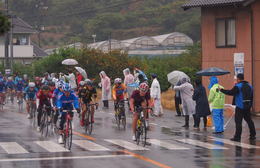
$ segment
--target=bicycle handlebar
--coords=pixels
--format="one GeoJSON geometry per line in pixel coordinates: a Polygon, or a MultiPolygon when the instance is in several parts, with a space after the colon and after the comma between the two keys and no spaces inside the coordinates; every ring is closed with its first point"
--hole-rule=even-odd
{"type": "Polygon", "coordinates": [[[67,112],[65,113],[72,112],[77,112],[77,110],[62,110],[62,112],[67,112]]]}

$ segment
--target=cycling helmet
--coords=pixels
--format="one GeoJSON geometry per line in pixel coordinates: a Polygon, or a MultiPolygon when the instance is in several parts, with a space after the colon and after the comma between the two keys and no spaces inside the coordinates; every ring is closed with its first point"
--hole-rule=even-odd
{"type": "Polygon", "coordinates": [[[35,83],[33,82],[29,82],[28,86],[31,87],[35,87],[35,83]]]}
{"type": "Polygon", "coordinates": [[[67,83],[64,84],[62,89],[64,90],[62,91],[69,92],[71,91],[71,88],[69,84],[67,83]]]}
{"type": "Polygon", "coordinates": [[[62,88],[64,84],[64,82],[63,81],[59,81],[57,85],[58,88],[62,88]]]}
{"type": "Polygon", "coordinates": [[[149,87],[147,83],[141,83],[139,87],[140,91],[147,92],[149,89],[149,87]]]}
{"type": "Polygon", "coordinates": [[[8,77],[8,80],[12,80],[12,77],[8,77]]]}
{"type": "Polygon", "coordinates": [[[20,82],[22,81],[22,78],[18,78],[17,81],[20,82]]]}
{"type": "Polygon", "coordinates": [[[85,79],[84,82],[86,83],[92,80],[88,79],[85,79]]]}
{"type": "Polygon", "coordinates": [[[122,83],[122,79],[120,78],[116,78],[114,81],[115,84],[121,84],[122,83]]]}
{"type": "Polygon", "coordinates": [[[79,84],[80,86],[84,86],[85,85],[85,81],[80,81],[79,84]]]}
{"type": "Polygon", "coordinates": [[[41,88],[42,91],[49,91],[50,90],[49,86],[45,85],[44,84],[41,88]]]}
{"type": "Polygon", "coordinates": [[[93,86],[93,82],[90,80],[86,82],[86,85],[89,86],[93,86]]]}

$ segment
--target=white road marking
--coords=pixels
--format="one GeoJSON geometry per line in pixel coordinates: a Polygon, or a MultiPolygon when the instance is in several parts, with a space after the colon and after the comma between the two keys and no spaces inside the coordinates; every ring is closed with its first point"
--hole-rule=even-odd
{"type": "Polygon", "coordinates": [[[124,140],[116,139],[105,139],[105,141],[112,143],[116,145],[120,146],[129,150],[150,150],[147,148],[143,148],[145,147],[139,146],[137,145],[124,140]]]}
{"type": "Polygon", "coordinates": [[[95,159],[110,158],[127,157],[134,157],[130,155],[98,155],[96,156],[79,156],[63,157],[55,157],[39,158],[22,158],[6,159],[0,159],[0,162],[10,162],[31,161],[36,161],[53,160],[64,160],[81,159],[95,159]]]}
{"type": "Polygon", "coordinates": [[[227,139],[218,138],[210,136],[208,137],[211,138],[213,140],[227,144],[235,146],[238,146],[243,148],[252,149],[260,149],[260,146],[257,146],[243,143],[239,142],[235,142],[227,139]]]}
{"type": "Polygon", "coordinates": [[[73,144],[75,144],[81,147],[82,148],[83,148],[90,151],[109,151],[111,150],[107,148],[92,142],[85,140],[73,140],[73,144]]]}
{"type": "Polygon", "coordinates": [[[159,124],[154,123],[150,123],[150,125],[154,125],[157,126],[159,124]]]}
{"type": "Polygon", "coordinates": [[[62,146],[51,141],[35,141],[33,142],[37,144],[46,150],[50,152],[68,152],[69,150],[63,147],[62,146]]]}
{"type": "Polygon", "coordinates": [[[163,147],[170,150],[187,150],[191,148],[184,147],[179,145],[172,144],[168,142],[160,140],[154,139],[153,139],[146,140],[152,144],[163,147]]]}
{"type": "Polygon", "coordinates": [[[17,143],[15,142],[0,142],[0,146],[9,154],[21,154],[30,153],[26,150],[21,146],[17,143]]]}
{"type": "Polygon", "coordinates": [[[170,127],[166,126],[161,126],[162,128],[166,128],[170,129],[170,127]]]}
{"type": "Polygon", "coordinates": [[[176,140],[187,144],[198,146],[209,149],[228,149],[228,148],[212,144],[204,142],[198,141],[199,140],[187,139],[179,139],[181,140],[176,140]]]}

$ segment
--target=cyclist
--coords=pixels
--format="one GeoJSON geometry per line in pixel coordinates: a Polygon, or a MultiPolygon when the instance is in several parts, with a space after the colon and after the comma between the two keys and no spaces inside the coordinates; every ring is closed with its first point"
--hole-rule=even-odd
{"type": "Polygon", "coordinates": [[[21,78],[17,78],[16,90],[17,102],[18,103],[19,103],[21,99],[22,102],[23,96],[24,84],[22,79],[21,78]]]}
{"type": "Polygon", "coordinates": [[[35,77],[35,84],[37,89],[40,90],[41,86],[42,86],[41,79],[40,77],[35,77]]]}
{"type": "MultiPolygon", "coordinates": [[[[130,108],[132,113],[133,111],[133,120],[132,124],[133,138],[134,142],[136,139],[135,135],[137,122],[138,118],[138,111],[137,113],[136,109],[141,107],[143,108],[152,107],[152,101],[150,95],[149,87],[147,83],[141,83],[139,87],[139,90],[135,90],[132,95],[130,99],[130,108]]],[[[150,110],[147,110],[144,115],[146,119],[150,110]]]]}
{"type": "Polygon", "coordinates": [[[53,102],[54,110],[56,112],[54,116],[54,121],[55,125],[58,119],[59,113],[59,111],[57,109],[57,102],[59,95],[61,95],[63,92],[62,88],[64,84],[64,83],[63,81],[59,81],[57,84],[57,88],[54,90],[52,98],[53,102]]]}
{"type": "MultiPolygon", "coordinates": [[[[116,78],[114,82],[115,84],[112,89],[112,96],[114,101],[115,109],[116,111],[116,106],[120,101],[124,101],[125,99],[126,97],[127,99],[127,89],[125,85],[125,84],[122,83],[122,79],[120,78],[116,78]]],[[[122,116],[125,117],[125,112],[123,112],[122,116]]]]}
{"type": "Polygon", "coordinates": [[[38,124],[37,131],[40,131],[41,119],[43,111],[42,112],[44,105],[46,106],[47,114],[49,117],[51,113],[52,103],[52,92],[51,94],[50,89],[47,85],[43,85],[40,90],[37,94],[37,99],[39,100],[39,104],[37,109],[38,113],[37,120],[38,120],[38,124]]]}
{"type": "MultiPolygon", "coordinates": [[[[69,84],[67,83],[66,82],[63,86],[63,93],[59,95],[57,102],[57,104],[56,104],[61,116],[60,124],[59,129],[60,129],[60,133],[62,133],[66,119],[66,113],[62,112],[62,110],[73,110],[75,108],[79,114],[80,110],[79,109],[79,103],[78,98],[72,90],[69,84]]],[[[60,134],[58,141],[61,145],[63,142],[62,134],[60,134]]],[[[73,113],[71,114],[71,117],[73,117],[73,113]]]]}
{"type": "MultiPolygon", "coordinates": [[[[81,126],[84,126],[84,120],[85,114],[87,110],[87,105],[90,104],[95,104],[96,102],[97,94],[96,89],[93,85],[93,82],[91,80],[87,80],[87,81],[84,87],[80,90],[79,95],[80,101],[81,99],[82,107],[82,115],[80,123],[81,126]]],[[[91,122],[94,123],[94,113],[95,111],[94,106],[91,106],[91,110],[90,108],[92,115],[91,122]]]]}
{"type": "Polygon", "coordinates": [[[5,94],[6,86],[4,81],[3,78],[0,78],[0,92],[1,102],[0,103],[4,104],[5,100],[5,94]]]}
{"type": "Polygon", "coordinates": [[[34,101],[33,102],[33,103],[36,107],[36,97],[38,90],[35,86],[35,83],[33,82],[31,82],[27,85],[29,86],[25,88],[24,91],[25,98],[26,102],[26,107],[28,115],[27,118],[30,119],[32,117],[30,113],[30,102],[34,101]]]}
{"type": "Polygon", "coordinates": [[[10,98],[10,99],[12,102],[13,104],[13,97],[15,93],[15,84],[12,78],[13,77],[8,77],[8,81],[6,83],[7,93],[9,94],[10,98]]]}

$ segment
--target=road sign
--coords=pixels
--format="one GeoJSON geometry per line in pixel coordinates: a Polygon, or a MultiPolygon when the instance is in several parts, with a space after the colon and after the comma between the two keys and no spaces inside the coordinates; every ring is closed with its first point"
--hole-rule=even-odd
{"type": "Polygon", "coordinates": [[[234,66],[237,67],[243,67],[244,65],[244,53],[234,53],[234,66]]]}
{"type": "Polygon", "coordinates": [[[244,67],[235,67],[235,74],[237,77],[237,74],[244,74],[244,67]]]}

